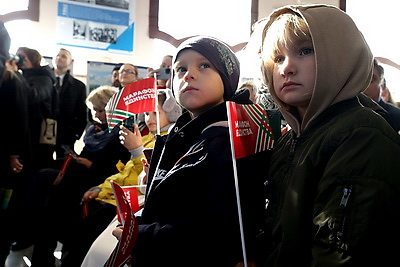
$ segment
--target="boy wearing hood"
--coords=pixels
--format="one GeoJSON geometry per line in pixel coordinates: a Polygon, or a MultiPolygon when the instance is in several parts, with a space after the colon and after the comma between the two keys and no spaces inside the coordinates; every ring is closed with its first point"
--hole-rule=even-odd
{"type": "Polygon", "coordinates": [[[334,6],[318,5],[301,6],[287,6],[276,10],[265,20],[261,21],[262,35],[261,53],[263,77],[291,130],[282,137],[275,148],[268,171],[267,188],[269,202],[266,219],[266,234],[270,247],[264,251],[267,266],[388,266],[398,257],[400,231],[398,223],[400,217],[400,166],[400,137],[382,117],[359,103],[357,96],[369,86],[373,68],[373,56],[362,35],[350,17],[334,6]]]}

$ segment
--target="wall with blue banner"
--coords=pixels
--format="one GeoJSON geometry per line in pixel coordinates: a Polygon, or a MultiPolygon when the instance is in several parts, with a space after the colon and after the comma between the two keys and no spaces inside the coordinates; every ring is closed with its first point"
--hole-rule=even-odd
{"type": "Polygon", "coordinates": [[[88,0],[84,1],[74,0],[65,0],[63,1],[58,1],[57,12],[57,38],[58,44],[87,48],[119,52],[133,52],[134,48],[134,19],[132,14],[134,14],[134,0],[88,0]]]}

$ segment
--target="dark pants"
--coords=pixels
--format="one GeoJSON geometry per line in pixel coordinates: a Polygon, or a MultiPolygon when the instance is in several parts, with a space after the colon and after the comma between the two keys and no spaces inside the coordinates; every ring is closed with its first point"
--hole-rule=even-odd
{"type": "Polygon", "coordinates": [[[57,186],[53,186],[53,182],[60,171],[56,169],[43,169],[35,176],[32,182],[31,189],[32,202],[31,203],[31,215],[34,227],[35,236],[34,237],[34,246],[32,258],[32,267],[53,267],[55,264],[54,251],[57,245],[57,241],[62,242],[70,233],[72,227],[81,217],[81,209],[79,204],[80,192],[73,194],[73,188],[68,188],[69,185],[63,183],[57,186]]]}
{"type": "Polygon", "coordinates": [[[73,267],[81,265],[92,244],[96,239],[107,227],[116,215],[116,206],[109,204],[101,204],[95,200],[89,201],[89,216],[82,220],[77,224],[73,233],[71,233],[71,238],[65,244],[65,248],[63,245],[62,267],[73,267]]]}
{"type": "Polygon", "coordinates": [[[9,254],[12,242],[20,241],[26,244],[32,244],[32,240],[29,231],[25,231],[28,219],[27,213],[28,209],[27,204],[30,201],[27,195],[27,189],[29,185],[29,180],[30,174],[24,164],[24,170],[18,174],[13,173],[6,169],[1,168],[0,173],[0,266],[4,266],[6,260],[9,254]]]}

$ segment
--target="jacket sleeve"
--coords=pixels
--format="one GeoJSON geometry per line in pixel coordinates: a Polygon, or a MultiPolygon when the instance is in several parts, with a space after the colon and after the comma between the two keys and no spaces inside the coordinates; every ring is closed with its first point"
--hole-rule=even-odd
{"type": "Polygon", "coordinates": [[[386,127],[376,128],[361,127],[349,133],[341,140],[330,140],[331,144],[326,152],[330,156],[319,184],[315,200],[313,212],[313,224],[319,230],[315,233],[312,251],[316,266],[321,266],[330,261],[332,266],[339,266],[343,264],[350,264],[354,266],[389,266],[400,249],[399,241],[400,233],[398,222],[400,218],[400,181],[399,177],[400,167],[396,162],[400,162],[400,149],[397,137],[391,129],[387,132],[381,131],[386,127]]]}

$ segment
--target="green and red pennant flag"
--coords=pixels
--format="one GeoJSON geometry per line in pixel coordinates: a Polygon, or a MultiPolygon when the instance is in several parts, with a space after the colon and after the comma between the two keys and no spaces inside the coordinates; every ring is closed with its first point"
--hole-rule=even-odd
{"type": "Polygon", "coordinates": [[[121,89],[118,93],[114,94],[107,104],[105,108],[108,126],[110,132],[114,127],[125,119],[134,115],[146,112],[152,112],[156,110],[157,94],[156,79],[152,77],[153,78],[148,78],[137,81],[130,84],[121,89]]]}
{"type": "Polygon", "coordinates": [[[263,106],[258,104],[238,104],[234,102],[228,101],[226,102],[227,108],[229,125],[231,137],[231,141],[233,145],[235,158],[237,159],[266,150],[272,150],[274,143],[274,139],[272,130],[269,124],[269,118],[263,106]]]}

